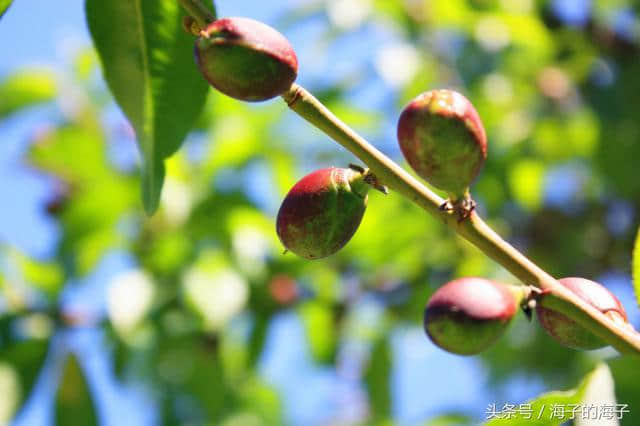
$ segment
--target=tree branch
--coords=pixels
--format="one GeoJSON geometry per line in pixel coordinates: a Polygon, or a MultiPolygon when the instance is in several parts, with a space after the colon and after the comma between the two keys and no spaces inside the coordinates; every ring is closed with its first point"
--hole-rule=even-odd
{"type": "Polygon", "coordinates": [[[544,305],[570,317],[583,326],[623,353],[640,355],[640,334],[630,329],[620,326],[559,283],[552,277],[505,241],[474,212],[467,219],[460,222],[454,212],[442,210],[440,207],[445,201],[390,159],[345,124],[304,88],[294,83],[282,96],[289,107],[303,118],[325,133],[364,162],[381,183],[412,201],[443,222],[509,271],[523,283],[534,286],[548,294],[544,299],[544,305]]]}

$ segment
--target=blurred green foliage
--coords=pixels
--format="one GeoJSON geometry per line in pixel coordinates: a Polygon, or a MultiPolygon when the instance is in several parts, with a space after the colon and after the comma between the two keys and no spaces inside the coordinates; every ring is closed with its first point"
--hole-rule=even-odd
{"type": "Polygon", "coordinates": [[[0,18],[2,18],[2,17],[12,3],[12,0],[0,0],[0,18]]]}
{"type": "Polygon", "coordinates": [[[0,86],[0,119],[24,108],[54,99],[57,94],[57,84],[53,72],[42,69],[26,69],[5,78],[0,86]]]}
{"type": "MultiPolygon", "coordinates": [[[[289,112],[281,101],[248,106],[210,90],[208,100],[183,148],[166,160],[166,178],[157,214],[146,217],[138,197],[139,173],[114,159],[113,150],[136,141],[132,129],[120,117],[118,122],[104,118],[113,105],[100,78],[96,52],[81,51],[66,78],[80,95],[56,109],[54,124],[35,132],[25,159],[31,167],[54,178],[49,202],[41,208],[59,227],[61,237],[51,259],[34,259],[14,247],[0,246],[0,373],[12,378],[14,399],[6,418],[11,418],[28,395],[53,337],[66,328],[95,327],[105,331],[120,381],[144,383],[152,387],[160,424],[283,424],[283,398],[260,375],[257,367],[273,317],[285,311],[299,316],[315,363],[341,369],[340,351],[351,342],[363,343],[368,350],[358,370],[370,402],[362,424],[393,424],[393,403],[390,381],[394,361],[389,335],[399,327],[421,328],[422,310],[431,292],[451,278],[476,275],[515,283],[515,279],[477,250],[400,196],[372,193],[362,225],[353,240],[339,254],[313,262],[283,254],[274,229],[275,207],[296,180],[316,167],[343,166],[355,160],[289,112]],[[115,278],[108,293],[106,319],[97,319],[66,311],[61,291],[86,276],[114,249],[129,253],[137,263],[135,274],[115,278]],[[358,316],[355,305],[373,296],[384,308],[375,322],[358,316]],[[237,333],[238,319],[250,322],[246,333],[237,333]]],[[[640,157],[640,95],[640,37],[616,32],[614,15],[621,10],[634,10],[636,27],[638,7],[633,1],[594,1],[588,24],[571,26],[555,16],[549,2],[528,0],[373,1],[367,19],[354,25],[332,18],[322,2],[292,10],[282,18],[283,27],[318,18],[325,26],[315,49],[336,49],[359,26],[378,25],[396,34],[395,47],[374,68],[362,63],[354,80],[341,78],[309,88],[342,118],[393,154],[398,152],[383,140],[401,107],[418,93],[435,87],[456,87],[466,93],[478,109],[489,135],[489,159],[472,192],[491,225],[552,275],[595,277],[614,270],[630,276],[631,250],[636,232],[633,221],[611,213],[620,209],[636,215],[640,208],[640,186],[635,159],[640,157]],[[392,94],[384,112],[352,102],[371,81],[392,94]],[[393,61],[404,61],[403,79],[397,81],[393,61]]],[[[549,389],[571,389],[610,352],[576,352],[559,346],[522,316],[498,344],[480,356],[496,389],[515,377],[540,378],[549,389]]],[[[0,118],[65,95],[49,72],[37,70],[6,76],[0,83],[0,118]]],[[[81,366],[72,354],[63,365],[56,416],[69,412],[94,416],[81,366]]],[[[634,359],[608,358],[620,403],[640,402],[640,372],[634,359]]],[[[444,411],[424,424],[471,424],[482,420],[482,413],[460,410],[454,413],[444,411]]],[[[639,424],[640,412],[634,405],[622,424],[639,424]]],[[[140,83],[125,82],[114,97],[140,83]]],[[[176,81],[178,89],[192,81],[176,81]]]]}
{"type": "Polygon", "coordinates": [[[97,424],[97,416],[95,410],[94,404],[91,399],[91,394],[80,365],[77,359],[74,355],[69,355],[62,366],[62,374],[58,390],[56,395],[55,412],[55,424],[60,425],[66,425],[91,426],[97,424]]]}

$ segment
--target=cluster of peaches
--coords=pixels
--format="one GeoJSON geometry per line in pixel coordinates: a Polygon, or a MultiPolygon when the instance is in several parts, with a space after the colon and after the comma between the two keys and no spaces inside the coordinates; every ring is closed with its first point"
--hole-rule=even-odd
{"type": "MultiPolygon", "coordinates": [[[[473,105],[460,93],[450,90],[432,90],[419,95],[406,106],[400,115],[397,132],[400,148],[408,163],[419,176],[435,187],[447,192],[449,198],[442,208],[456,213],[462,222],[471,216],[475,205],[469,194],[469,187],[480,171],[487,157],[487,142],[484,127],[473,105]]],[[[297,77],[298,63],[294,50],[283,35],[265,24],[246,18],[224,18],[215,21],[199,32],[195,50],[198,67],[210,84],[224,94],[243,101],[262,101],[278,96],[289,89],[297,77]]],[[[307,259],[319,259],[337,252],[349,241],[358,228],[366,209],[368,190],[372,187],[383,189],[368,169],[352,166],[348,168],[324,168],[303,177],[287,194],[280,208],[277,219],[277,234],[287,250],[307,259]]],[[[505,331],[521,306],[527,313],[533,306],[529,287],[503,284],[486,279],[469,277],[451,281],[440,287],[428,301],[424,316],[424,329],[435,344],[450,352],[466,355],[477,354],[495,342],[505,331]]],[[[544,308],[538,304],[535,308],[539,322],[549,335],[562,344],[572,348],[588,350],[606,346],[605,342],[561,313],[544,308]]],[[[624,308],[616,297],[600,284],[583,278],[563,278],[560,283],[613,320],[628,325],[624,308]]]]}

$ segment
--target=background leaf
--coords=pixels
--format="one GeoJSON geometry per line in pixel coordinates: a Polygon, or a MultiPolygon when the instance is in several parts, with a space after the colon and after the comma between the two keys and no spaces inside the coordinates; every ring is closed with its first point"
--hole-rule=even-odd
{"type": "Polygon", "coordinates": [[[370,408],[373,414],[373,418],[379,421],[383,421],[390,418],[391,414],[391,381],[390,383],[392,360],[391,350],[387,339],[379,339],[374,345],[371,352],[369,363],[365,373],[365,380],[369,392],[370,408]]]}
{"type": "Polygon", "coordinates": [[[632,269],[633,278],[634,292],[638,303],[640,306],[640,228],[637,235],[633,252],[632,269]]]}
{"type": "Polygon", "coordinates": [[[634,356],[622,356],[607,360],[615,382],[615,394],[620,404],[628,404],[628,412],[624,413],[620,424],[637,425],[640,421],[640,413],[633,409],[637,406],[635,402],[640,400],[640,388],[637,383],[640,383],[640,370],[638,367],[638,359],[634,356]]]}
{"type": "Polygon", "coordinates": [[[135,130],[138,143],[143,158],[142,189],[143,200],[147,213],[151,214],[157,209],[165,173],[164,159],[174,153],[179,147],[200,113],[205,101],[208,86],[196,68],[193,56],[193,37],[185,33],[181,24],[183,13],[177,1],[158,2],[119,0],[106,2],[99,0],[86,0],[86,11],[89,28],[96,48],[100,57],[104,75],[112,94],[135,130]]]}
{"type": "Polygon", "coordinates": [[[335,320],[331,307],[319,302],[307,302],[300,307],[300,314],[306,331],[311,353],[316,362],[327,363],[331,362],[335,359],[337,343],[337,337],[334,324],[335,320]]]}
{"type": "MultiPolygon", "coordinates": [[[[586,396],[592,397],[602,391],[599,387],[606,386],[610,388],[603,391],[607,392],[613,392],[612,386],[611,373],[607,364],[600,364],[592,372],[588,374],[576,388],[566,391],[555,391],[543,394],[535,399],[527,402],[531,404],[531,415],[525,414],[516,408],[512,415],[501,415],[502,418],[494,418],[485,423],[485,426],[514,425],[534,425],[543,426],[560,425],[571,418],[571,410],[573,405],[579,405],[584,402],[591,403],[592,399],[586,400],[586,396]],[[554,413],[553,408],[554,405],[561,406],[564,410],[563,415],[559,412],[554,413]]],[[[579,410],[576,416],[580,415],[579,410]]]]}
{"type": "MultiPolygon", "coordinates": [[[[587,407],[601,407],[605,406],[616,407],[616,396],[614,390],[615,385],[611,371],[606,364],[600,364],[592,375],[584,396],[580,405],[587,407]]],[[[612,419],[605,416],[597,420],[599,426],[616,426],[620,424],[614,415],[612,419]]],[[[584,419],[582,415],[575,419],[574,426],[588,426],[593,424],[593,418],[590,416],[584,419]]]]}
{"type": "Polygon", "coordinates": [[[12,3],[12,0],[0,0],[0,18],[2,18],[2,17],[12,3]]]}
{"type": "Polygon", "coordinates": [[[92,401],[86,379],[76,357],[70,354],[67,359],[64,366],[56,398],[55,415],[55,424],[58,426],[89,426],[97,424],[97,418],[94,405],[92,401]]]}
{"type": "MultiPolygon", "coordinates": [[[[0,354],[0,386],[4,404],[11,400],[13,407],[2,406],[9,412],[4,413],[0,411],[0,424],[4,424],[4,416],[11,416],[13,411],[21,406],[30,393],[47,356],[49,340],[39,339],[31,339],[12,344],[1,349],[0,354]],[[11,376],[16,376],[16,379],[12,380],[11,376]]],[[[4,324],[0,323],[0,327],[4,324]]]]}
{"type": "Polygon", "coordinates": [[[10,75],[0,82],[0,119],[16,112],[24,108],[40,103],[52,100],[57,94],[57,86],[54,73],[45,69],[26,69],[10,75]]]}

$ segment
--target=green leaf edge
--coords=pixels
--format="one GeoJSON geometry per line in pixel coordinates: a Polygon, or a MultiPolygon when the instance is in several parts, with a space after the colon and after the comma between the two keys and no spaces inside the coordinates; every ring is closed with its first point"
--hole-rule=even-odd
{"type": "Polygon", "coordinates": [[[2,18],[8,9],[11,5],[13,1],[14,0],[0,0],[0,19],[2,18]]]}
{"type": "Polygon", "coordinates": [[[632,277],[634,293],[635,295],[637,304],[640,306],[640,227],[637,233],[632,256],[632,277]]]}
{"type": "MultiPolygon", "coordinates": [[[[86,426],[92,426],[100,424],[97,409],[97,405],[87,375],[86,368],[80,361],[76,354],[69,352],[60,366],[61,374],[54,398],[54,421],[56,425],[66,424],[73,425],[78,425],[78,418],[71,418],[61,416],[60,410],[70,408],[64,404],[64,398],[61,393],[65,386],[69,386],[65,382],[69,377],[80,380],[80,387],[72,388],[77,392],[78,390],[87,392],[84,396],[86,398],[83,402],[89,404],[83,408],[88,408],[88,412],[76,413],[80,410],[74,410],[74,414],[88,414],[89,418],[81,418],[82,424],[86,426]],[[63,419],[69,419],[64,422],[63,419]]],[[[65,414],[70,413],[66,410],[65,414]]]]}
{"type": "MultiPolygon", "coordinates": [[[[165,175],[165,160],[177,150],[174,149],[170,152],[163,152],[161,148],[148,142],[155,140],[155,126],[147,124],[155,122],[156,112],[154,108],[154,102],[151,87],[146,87],[142,100],[142,106],[148,119],[137,128],[125,111],[125,115],[136,131],[138,146],[143,158],[141,169],[141,197],[145,212],[148,216],[152,216],[159,207],[165,175]]],[[[152,67],[148,59],[148,48],[144,34],[144,17],[141,8],[141,0],[133,0],[133,17],[138,24],[138,31],[142,63],[142,74],[146,77],[144,84],[148,86],[153,76],[151,72],[152,67]]],[[[96,47],[107,86],[114,96],[115,101],[119,104],[118,98],[112,90],[111,83],[106,75],[105,66],[100,50],[96,47]]],[[[95,46],[96,44],[88,17],[87,21],[92,39],[95,46]]],[[[89,0],[85,0],[85,14],[88,16],[89,0]]],[[[208,7],[215,16],[215,6],[212,2],[208,7]]],[[[186,134],[178,145],[179,148],[185,139],[186,134]]],[[[201,106],[204,107],[204,100],[201,106]]]]}
{"type": "Polygon", "coordinates": [[[603,368],[608,370],[608,366],[604,363],[599,363],[593,370],[589,372],[575,388],[564,391],[553,391],[544,393],[533,399],[527,400],[525,404],[531,404],[533,411],[532,418],[527,419],[521,416],[516,412],[512,418],[494,418],[482,424],[485,426],[519,425],[536,425],[540,426],[555,425],[559,425],[567,421],[557,418],[550,419],[544,418],[539,420],[535,418],[536,414],[535,405],[543,404],[545,414],[548,410],[545,401],[551,399],[565,399],[564,404],[576,404],[582,402],[587,389],[591,381],[603,368]]]}

